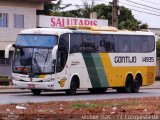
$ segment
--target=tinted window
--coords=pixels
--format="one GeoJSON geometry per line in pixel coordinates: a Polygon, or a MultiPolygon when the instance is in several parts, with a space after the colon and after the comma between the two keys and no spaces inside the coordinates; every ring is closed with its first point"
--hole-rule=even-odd
{"type": "Polygon", "coordinates": [[[65,34],[61,35],[61,36],[59,40],[59,43],[57,55],[57,61],[56,68],[56,72],[61,72],[64,68],[66,64],[68,56],[69,41],[69,34],[65,34]]]}
{"type": "Polygon", "coordinates": [[[83,34],[82,44],[80,46],[80,50],[86,52],[96,52],[98,48],[96,48],[95,41],[95,35],[85,34],[83,34]]]}
{"type": "Polygon", "coordinates": [[[154,50],[154,37],[150,36],[143,36],[142,39],[142,52],[150,52],[154,50]]]}
{"type": "Polygon", "coordinates": [[[117,52],[119,47],[118,46],[118,36],[110,35],[105,35],[106,41],[105,39],[106,44],[105,42],[106,50],[106,52],[117,52]]]}
{"type": "Polygon", "coordinates": [[[133,52],[131,53],[138,52],[150,52],[154,50],[155,44],[154,36],[148,36],[124,35],[117,35],[99,34],[96,35],[92,34],[71,34],[71,52],[122,52],[126,53],[133,52]]]}
{"type": "Polygon", "coordinates": [[[131,51],[134,52],[141,52],[142,50],[142,46],[141,48],[142,44],[142,36],[132,36],[130,37],[131,41],[131,51]]]}
{"type": "Polygon", "coordinates": [[[59,51],[63,51],[68,52],[69,42],[69,35],[67,34],[65,34],[61,36],[59,40],[59,51]]]}
{"type": "MultiPolygon", "coordinates": [[[[80,34],[71,34],[71,39],[70,48],[70,52],[74,53],[75,52],[80,52],[80,46],[82,43],[82,35],[80,34]]],[[[82,49],[82,48],[81,47],[81,49],[82,49]]]]}
{"type": "Polygon", "coordinates": [[[32,34],[34,35],[20,34],[22,35],[18,35],[16,43],[17,46],[21,46],[26,47],[26,46],[35,47],[54,47],[57,43],[57,38],[58,38],[57,36],[47,35],[38,35],[34,34],[36,35],[32,34]]]}
{"type": "Polygon", "coordinates": [[[99,45],[98,38],[96,41],[96,37],[95,35],[87,34],[71,34],[71,40],[70,47],[71,47],[70,51],[71,53],[76,52],[95,52],[99,50],[99,45]]]}
{"type": "Polygon", "coordinates": [[[119,52],[130,52],[130,47],[131,49],[130,44],[131,46],[130,36],[121,36],[123,35],[119,36],[119,52]]]}

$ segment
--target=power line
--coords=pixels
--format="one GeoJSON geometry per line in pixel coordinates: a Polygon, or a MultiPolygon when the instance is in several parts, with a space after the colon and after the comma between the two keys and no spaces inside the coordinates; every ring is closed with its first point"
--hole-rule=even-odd
{"type": "Polygon", "coordinates": [[[156,8],[146,5],[135,2],[130,0],[126,0],[126,1],[139,5],[151,8],[151,9],[160,10],[160,9],[156,8]]]}
{"type": "MultiPolygon", "coordinates": [[[[158,14],[147,12],[139,10],[133,9],[126,7],[127,8],[134,11],[144,13],[156,16],[160,16],[160,14],[158,14]]],[[[73,6],[85,6],[83,5],[70,5],[73,6]]],[[[68,5],[66,4],[60,4],[63,5],[68,5]]],[[[156,11],[159,13],[160,13],[160,12],[156,11]]],[[[137,7],[136,5],[135,7],[137,7]]],[[[121,3],[122,3],[122,2],[121,1],[121,3]]],[[[132,4],[132,6],[133,6],[133,5],[132,4]]],[[[143,7],[143,9],[144,9],[144,8],[143,7]]],[[[149,10],[149,9],[148,8],[148,10],[149,10]]],[[[150,11],[151,11],[151,10],[150,9],[150,11]]],[[[152,9],[152,11],[153,11],[153,10],[152,9]]]]}
{"type": "Polygon", "coordinates": [[[147,0],[140,0],[148,3],[150,3],[156,5],[160,5],[160,3],[156,2],[152,2],[147,0]]]}
{"type": "MultiPolygon", "coordinates": [[[[138,8],[145,10],[148,10],[154,12],[160,13],[159,11],[149,9],[142,7],[138,7],[138,8]]],[[[119,2],[121,3],[129,6],[136,7],[137,9],[137,7],[137,6],[129,4],[123,2],[119,2]]]]}
{"type": "Polygon", "coordinates": [[[156,16],[160,16],[160,14],[156,14],[152,13],[139,10],[135,10],[135,9],[128,8],[128,9],[139,12],[148,14],[156,16]]]}

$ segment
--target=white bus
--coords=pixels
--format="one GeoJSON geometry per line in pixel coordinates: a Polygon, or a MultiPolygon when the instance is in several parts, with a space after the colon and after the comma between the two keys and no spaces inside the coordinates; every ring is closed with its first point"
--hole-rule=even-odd
{"type": "Polygon", "coordinates": [[[141,85],[142,86],[151,85],[154,81],[155,77],[156,57],[155,41],[155,37],[153,33],[149,32],[135,31],[121,31],[111,27],[102,27],[80,26],[71,26],[65,29],[49,28],[41,28],[29,29],[21,31],[17,37],[16,43],[7,46],[5,52],[6,59],[9,55],[9,49],[14,46],[14,55],[12,65],[12,80],[15,87],[24,89],[30,89],[35,96],[46,90],[64,90],[68,94],[76,94],[77,89],[87,89],[91,92],[101,93],[102,92],[106,92],[107,88],[112,88],[117,90],[117,92],[138,92],[141,85]]]}

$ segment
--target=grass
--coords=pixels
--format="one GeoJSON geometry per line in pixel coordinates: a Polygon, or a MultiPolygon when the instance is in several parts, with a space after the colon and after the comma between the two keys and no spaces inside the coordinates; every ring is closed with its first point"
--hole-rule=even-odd
{"type": "Polygon", "coordinates": [[[112,101],[114,102],[104,103],[92,103],[86,102],[88,103],[84,102],[77,102],[71,105],[70,104],[70,108],[76,109],[91,108],[97,108],[104,107],[108,107],[113,108],[111,107],[125,106],[135,106],[139,104],[139,102],[135,101],[112,101]]]}
{"type": "Polygon", "coordinates": [[[70,107],[74,109],[78,109],[87,108],[97,108],[103,106],[100,104],[92,103],[86,102],[88,103],[78,102],[76,103],[71,105],[70,107]]]}

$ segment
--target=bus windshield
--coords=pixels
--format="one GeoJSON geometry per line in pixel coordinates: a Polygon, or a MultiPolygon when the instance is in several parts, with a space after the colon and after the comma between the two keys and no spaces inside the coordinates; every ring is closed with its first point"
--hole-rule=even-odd
{"type": "Polygon", "coordinates": [[[49,47],[53,48],[57,43],[58,36],[57,38],[57,36],[49,35],[33,35],[21,34],[19,35],[18,35],[16,43],[16,46],[31,47],[49,47]]]}
{"type": "Polygon", "coordinates": [[[17,39],[15,51],[14,55],[13,66],[13,72],[18,73],[31,74],[29,73],[35,74],[55,73],[55,66],[52,60],[52,51],[53,47],[57,44],[57,37],[53,36],[48,36],[30,35],[19,35],[17,39]]]}

